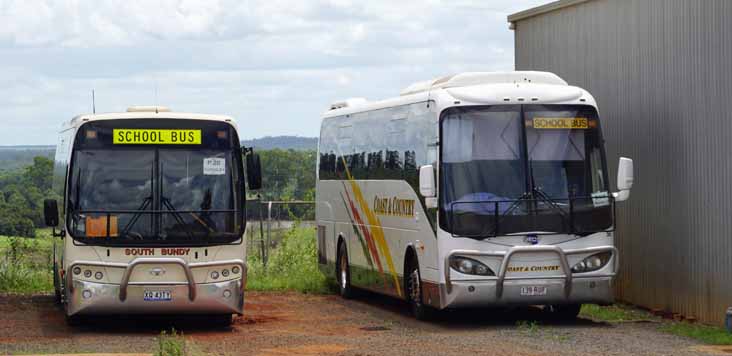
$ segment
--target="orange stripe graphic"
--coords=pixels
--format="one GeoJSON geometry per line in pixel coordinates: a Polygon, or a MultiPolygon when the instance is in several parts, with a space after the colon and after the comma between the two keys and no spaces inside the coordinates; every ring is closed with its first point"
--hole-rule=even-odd
{"type": "Polygon", "coordinates": [[[360,188],[351,175],[345,160],[343,156],[340,156],[343,162],[347,177],[352,189],[354,197],[359,204],[365,215],[372,229],[371,234],[378,246],[380,251],[383,255],[392,276],[398,296],[402,296],[402,293],[397,274],[391,256],[391,254],[385,239],[382,227],[378,218],[369,208],[367,203],[363,196],[360,188]]]}

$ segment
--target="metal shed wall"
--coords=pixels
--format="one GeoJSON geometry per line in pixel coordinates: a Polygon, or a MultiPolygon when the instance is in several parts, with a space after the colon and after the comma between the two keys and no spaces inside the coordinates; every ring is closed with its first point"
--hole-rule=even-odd
{"type": "Polygon", "coordinates": [[[572,84],[588,89],[598,100],[607,147],[611,178],[616,174],[618,157],[622,155],[634,158],[636,179],[630,200],[619,205],[616,243],[620,251],[621,271],[617,283],[617,298],[639,305],[673,311],[711,323],[722,324],[726,308],[732,305],[732,19],[732,0],[596,0],[580,3],[515,21],[516,70],[544,70],[554,72],[572,84]]]}

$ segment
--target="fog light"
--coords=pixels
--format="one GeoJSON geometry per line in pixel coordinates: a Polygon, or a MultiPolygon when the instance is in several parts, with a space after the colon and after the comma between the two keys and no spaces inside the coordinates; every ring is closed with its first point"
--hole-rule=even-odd
{"type": "Polygon", "coordinates": [[[224,277],[228,277],[229,275],[229,270],[225,269],[221,272],[221,275],[224,277]]]}
{"type": "Polygon", "coordinates": [[[216,271],[212,271],[210,275],[211,278],[214,279],[218,279],[219,277],[219,273],[216,271]]]}
{"type": "Polygon", "coordinates": [[[88,299],[92,297],[92,292],[89,290],[84,290],[82,293],[83,300],[84,299],[88,299]]]}
{"type": "Polygon", "coordinates": [[[85,270],[84,273],[84,277],[89,278],[92,276],[92,271],[90,270],[85,270]]]}
{"type": "Polygon", "coordinates": [[[73,271],[72,269],[74,275],[78,275],[81,274],[81,268],[77,266],[73,268],[73,271]]]}
{"type": "Polygon", "coordinates": [[[240,268],[238,266],[234,266],[231,271],[232,271],[233,274],[238,274],[240,272],[240,268]]]}
{"type": "Polygon", "coordinates": [[[230,298],[231,296],[231,291],[227,289],[228,290],[224,290],[223,295],[224,298],[230,298]]]}
{"type": "Polygon", "coordinates": [[[101,272],[97,272],[95,273],[95,277],[97,280],[101,280],[103,277],[103,273],[101,272]]]}

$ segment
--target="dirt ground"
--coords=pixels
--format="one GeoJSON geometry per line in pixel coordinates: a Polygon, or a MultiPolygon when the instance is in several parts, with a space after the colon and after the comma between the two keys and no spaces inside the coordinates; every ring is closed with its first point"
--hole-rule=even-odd
{"type": "Polygon", "coordinates": [[[162,330],[173,328],[181,331],[202,354],[243,355],[543,355],[700,355],[710,351],[692,340],[661,333],[656,323],[603,323],[580,318],[570,323],[550,322],[538,309],[530,308],[515,310],[466,310],[442,312],[431,322],[419,322],[410,317],[404,304],[395,300],[366,293],[353,300],[343,300],[337,296],[307,295],[295,293],[251,293],[247,294],[245,314],[235,319],[231,328],[224,328],[204,324],[199,321],[152,317],[133,318],[115,317],[100,317],[73,328],[66,325],[63,315],[50,296],[21,297],[17,296],[0,296],[0,354],[35,353],[151,353],[155,348],[156,338],[162,330]]]}

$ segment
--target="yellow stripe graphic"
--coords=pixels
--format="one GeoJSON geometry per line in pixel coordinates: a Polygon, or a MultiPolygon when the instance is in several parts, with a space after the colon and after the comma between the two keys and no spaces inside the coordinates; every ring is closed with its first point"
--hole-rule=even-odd
{"type": "Polygon", "coordinates": [[[387,265],[391,272],[398,295],[402,297],[402,293],[397,274],[393,262],[390,251],[386,242],[381,224],[377,216],[370,210],[366,201],[364,198],[360,188],[351,175],[345,160],[343,156],[340,156],[343,162],[347,177],[353,191],[354,196],[365,214],[369,224],[372,228],[371,233],[378,246],[381,253],[385,258],[387,265]]]}

